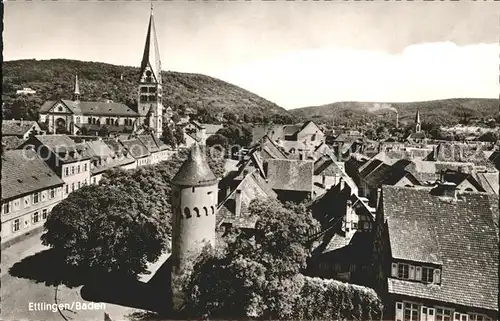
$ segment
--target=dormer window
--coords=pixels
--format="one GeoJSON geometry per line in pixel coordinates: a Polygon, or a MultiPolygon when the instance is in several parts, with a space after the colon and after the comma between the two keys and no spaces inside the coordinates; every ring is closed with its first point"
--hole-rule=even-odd
{"type": "Polygon", "coordinates": [[[398,278],[403,279],[409,279],[409,265],[407,264],[398,264],[398,278]]]}
{"type": "Polygon", "coordinates": [[[428,283],[441,284],[441,275],[440,277],[441,269],[429,266],[418,266],[406,263],[392,263],[391,272],[391,276],[397,278],[404,280],[412,280],[421,282],[428,283]]]}

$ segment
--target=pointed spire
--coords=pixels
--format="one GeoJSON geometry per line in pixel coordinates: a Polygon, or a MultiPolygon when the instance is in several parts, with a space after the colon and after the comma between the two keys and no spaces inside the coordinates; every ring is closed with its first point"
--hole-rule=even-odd
{"type": "Polygon", "coordinates": [[[75,77],[75,83],[73,97],[73,101],[78,101],[80,97],[79,83],[78,78],[78,73],[75,77]]]}
{"type": "Polygon", "coordinates": [[[421,123],[419,110],[417,110],[415,118],[415,122],[416,124],[420,124],[421,123]]]}
{"type": "Polygon", "coordinates": [[[151,68],[152,73],[157,83],[161,83],[161,63],[160,58],[159,47],[157,39],[153,13],[153,6],[151,1],[151,7],[150,18],[147,32],[146,39],[143,56],[141,64],[141,77],[147,67],[151,68]]]}
{"type": "Polygon", "coordinates": [[[217,184],[217,179],[208,165],[205,154],[197,143],[192,145],[187,161],[186,159],[172,180],[172,183],[179,186],[205,186],[217,184]]]}

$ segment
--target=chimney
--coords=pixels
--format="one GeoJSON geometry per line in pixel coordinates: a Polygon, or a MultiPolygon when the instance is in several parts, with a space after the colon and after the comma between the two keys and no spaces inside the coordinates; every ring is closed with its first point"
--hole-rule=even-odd
{"type": "Polygon", "coordinates": [[[435,146],[433,148],[433,161],[436,161],[438,158],[438,150],[439,145],[435,146]]]}
{"type": "Polygon", "coordinates": [[[396,114],[396,125],[395,123],[396,129],[399,128],[399,115],[397,111],[395,112],[396,114]]]}
{"type": "Polygon", "coordinates": [[[205,126],[202,125],[201,129],[200,130],[200,135],[199,133],[201,144],[204,145],[205,145],[206,141],[206,130],[205,126]]]}
{"type": "Polygon", "coordinates": [[[339,185],[340,191],[344,190],[345,184],[345,182],[343,178],[341,177],[339,180],[339,185]]]}
{"type": "Polygon", "coordinates": [[[235,199],[234,197],[235,203],[235,216],[240,216],[241,212],[241,190],[239,189],[237,189],[235,193],[235,199]]]}
{"type": "Polygon", "coordinates": [[[375,205],[375,209],[378,210],[379,205],[381,197],[382,189],[383,188],[377,188],[376,195],[375,205]]]}
{"type": "Polygon", "coordinates": [[[346,205],[344,217],[343,231],[344,231],[346,237],[353,232],[352,227],[352,204],[351,200],[348,199],[346,202],[346,205]]]}

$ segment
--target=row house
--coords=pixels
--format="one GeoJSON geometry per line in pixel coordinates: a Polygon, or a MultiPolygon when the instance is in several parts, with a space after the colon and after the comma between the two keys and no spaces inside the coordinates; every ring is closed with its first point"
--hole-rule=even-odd
{"type": "Polygon", "coordinates": [[[121,145],[127,152],[130,155],[135,159],[136,163],[136,167],[150,165],[152,160],[151,155],[146,146],[137,138],[132,139],[124,140],[119,141],[121,145]]]}
{"type": "Polygon", "coordinates": [[[2,249],[31,235],[41,232],[44,224],[53,207],[63,199],[63,189],[65,182],[57,176],[39,155],[35,151],[26,149],[6,151],[2,154],[1,204],[1,237],[2,249]]]}
{"type": "Polygon", "coordinates": [[[444,182],[434,188],[416,188],[384,186],[380,192],[375,228],[375,237],[373,254],[375,287],[384,299],[387,317],[397,321],[410,320],[455,321],[485,321],[498,319],[498,244],[499,240],[498,219],[498,196],[484,193],[466,192],[457,191],[455,183],[444,182]]]}
{"type": "Polygon", "coordinates": [[[105,172],[113,168],[130,169],[135,167],[135,159],[122,153],[117,153],[109,146],[105,142],[100,140],[83,143],[86,145],[88,151],[91,156],[90,170],[91,174],[91,184],[98,184],[105,172]]]}
{"type": "Polygon", "coordinates": [[[90,163],[91,157],[87,150],[87,147],[83,144],[78,144],[66,135],[56,134],[54,135],[35,135],[30,138],[20,147],[24,149],[33,149],[64,182],[63,191],[63,198],[66,198],[71,192],[76,190],[85,185],[90,184],[90,163]]]}
{"type": "Polygon", "coordinates": [[[163,161],[167,160],[174,152],[171,150],[153,134],[148,135],[138,135],[137,138],[148,150],[150,154],[150,160],[151,158],[150,164],[156,164],[163,161]]]}
{"type": "Polygon", "coordinates": [[[36,121],[27,121],[22,119],[20,120],[2,120],[2,137],[8,137],[13,136],[24,140],[28,139],[31,134],[37,134],[41,133],[41,129],[36,121]]]}

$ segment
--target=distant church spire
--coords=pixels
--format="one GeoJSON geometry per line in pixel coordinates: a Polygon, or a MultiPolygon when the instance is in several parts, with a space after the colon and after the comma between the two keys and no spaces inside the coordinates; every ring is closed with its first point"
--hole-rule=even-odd
{"type": "Polygon", "coordinates": [[[79,101],[80,99],[80,93],[79,86],[78,75],[76,75],[75,78],[75,83],[73,97],[73,101],[79,101]]]}
{"type": "Polygon", "coordinates": [[[421,123],[420,114],[418,110],[417,110],[415,118],[415,131],[416,133],[420,133],[421,131],[421,123]]]}

